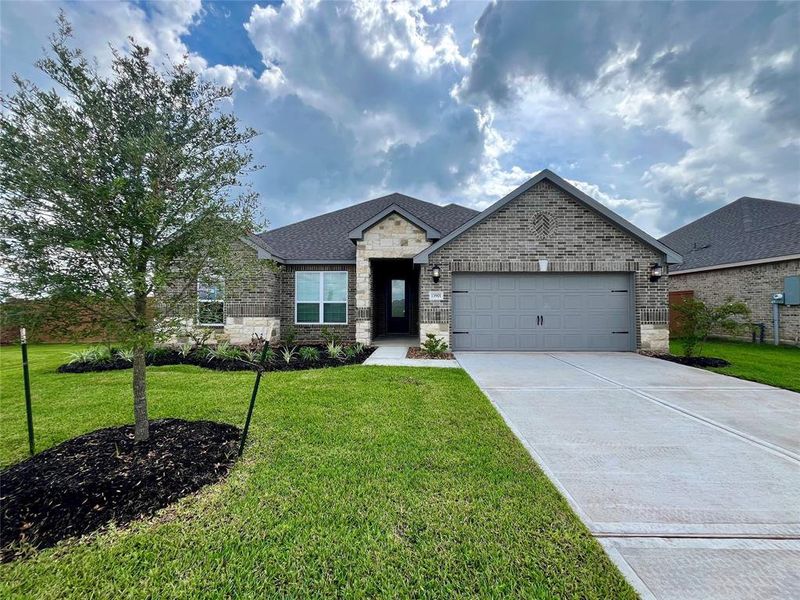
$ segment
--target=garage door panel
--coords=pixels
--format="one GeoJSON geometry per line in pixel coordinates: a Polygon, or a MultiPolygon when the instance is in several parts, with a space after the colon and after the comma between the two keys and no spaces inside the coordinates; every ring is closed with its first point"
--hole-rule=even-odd
{"type": "Polygon", "coordinates": [[[518,320],[516,315],[499,314],[496,320],[498,330],[513,330],[517,329],[518,320]]]}
{"type": "Polygon", "coordinates": [[[467,292],[453,295],[453,332],[467,332],[453,335],[453,347],[457,350],[586,350],[631,351],[633,338],[631,281],[628,273],[581,273],[513,274],[503,273],[461,274],[455,273],[452,289],[467,292]]]}
{"type": "Polygon", "coordinates": [[[512,295],[500,294],[498,298],[497,306],[498,310],[516,310],[517,306],[517,301],[518,299],[516,295],[512,295]]]}

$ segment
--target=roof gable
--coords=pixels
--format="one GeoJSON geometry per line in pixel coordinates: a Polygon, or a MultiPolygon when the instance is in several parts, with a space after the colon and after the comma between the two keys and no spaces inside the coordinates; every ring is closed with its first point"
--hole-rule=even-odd
{"type": "Polygon", "coordinates": [[[476,214],[474,210],[455,204],[441,206],[398,193],[394,193],[357,204],[259,234],[259,238],[282,263],[337,263],[342,264],[355,262],[355,245],[349,234],[394,205],[396,213],[400,209],[427,227],[420,227],[431,233],[431,239],[445,235],[476,214]]]}
{"type": "Polygon", "coordinates": [[[617,227],[640,241],[664,254],[667,263],[672,264],[680,263],[682,259],[679,254],[578,189],[551,171],[545,169],[501,199],[433,244],[414,258],[414,263],[427,263],[431,254],[476,225],[482,222],[504,206],[545,179],[560,188],[575,199],[600,215],[617,227]]]}
{"type": "Polygon", "coordinates": [[[675,272],[710,268],[714,266],[800,255],[800,204],[747,197],[742,197],[702,217],[679,228],[660,239],[683,254],[685,260],[675,272]]]}
{"type": "Polygon", "coordinates": [[[422,220],[403,208],[396,204],[392,204],[380,212],[364,222],[360,224],[349,233],[349,238],[354,241],[363,239],[366,230],[383,220],[391,214],[397,214],[401,216],[409,222],[415,225],[425,231],[427,240],[436,240],[441,238],[441,233],[435,228],[429,225],[422,220]]]}

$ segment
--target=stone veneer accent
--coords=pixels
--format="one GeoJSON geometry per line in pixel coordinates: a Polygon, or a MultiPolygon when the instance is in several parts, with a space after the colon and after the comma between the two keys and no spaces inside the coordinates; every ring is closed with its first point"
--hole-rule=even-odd
{"type": "Polygon", "coordinates": [[[549,260],[547,272],[632,272],[634,276],[637,348],[662,352],[668,350],[667,307],[667,276],[650,283],[648,271],[651,262],[665,263],[663,255],[621,230],[556,186],[545,180],[537,184],[487,218],[432,254],[420,272],[420,338],[424,339],[424,332],[437,331],[450,343],[450,299],[453,273],[461,271],[486,272],[539,272],[539,259],[549,260]],[[432,283],[431,268],[438,264],[442,270],[439,283],[432,283]],[[429,300],[429,291],[444,291],[444,301],[438,302],[429,300]],[[544,229],[540,222],[542,213],[553,215],[544,229]]]}
{"type": "MultiPolygon", "coordinates": [[[[278,311],[279,287],[279,267],[270,261],[258,259],[256,250],[241,242],[235,242],[230,263],[236,265],[235,272],[225,276],[224,325],[210,328],[214,333],[210,340],[211,344],[226,341],[238,345],[247,345],[251,340],[253,334],[261,335],[274,344],[278,342],[280,333],[280,319],[278,311]]],[[[186,329],[195,327],[194,318],[197,303],[196,286],[195,282],[175,280],[171,289],[176,290],[180,286],[189,285],[190,292],[184,304],[173,308],[171,317],[180,317],[186,329]]],[[[186,341],[185,337],[173,336],[168,342],[175,343],[186,341]]]]}
{"type": "MultiPolygon", "coordinates": [[[[783,277],[800,274],[800,259],[791,260],[683,274],[676,272],[671,275],[669,285],[670,291],[693,291],[695,297],[711,305],[720,305],[730,298],[743,302],[748,305],[752,313],[751,319],[756,323],[763,322],[765,326],[765,340],[770,343],[773,338],[771,294],[783,290],[783,277]]],[[[783,343],[800,344],[800,306],[780,306],[780,338],[783,343]]]]}
{"type": "Polygon", "coordinates": [[[375,224],[364,232],[363,239],[356,242],[356,282],[355,297],[357,314],[355,332],[355,340],[365,344],[372,344],[372,277],[370,259],[391,259],[412,258],[430,245],[424,231],[394,212],[375,224]]]}

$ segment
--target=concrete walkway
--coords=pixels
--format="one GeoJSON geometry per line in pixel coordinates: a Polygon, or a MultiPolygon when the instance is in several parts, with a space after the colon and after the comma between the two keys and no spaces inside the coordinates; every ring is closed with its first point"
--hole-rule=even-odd
{"type": "Polygon", "coordinates": [[[454,368],[459,368],[459,363],[455,360],[425,359],[409,359],[405,357],[409,346],[402,346],[387,345],[383,346],[379,346],[368,359],[361,364],[366,365],[400,366],[421,367],[454,368]]]}
{"type": "Polygon", "coordinates": [[[643,598],[676,599],[800,598],[800,394],[778,389],[656,359],[625,353],[457,353],[458,362],[466,369],[643,598]]]}

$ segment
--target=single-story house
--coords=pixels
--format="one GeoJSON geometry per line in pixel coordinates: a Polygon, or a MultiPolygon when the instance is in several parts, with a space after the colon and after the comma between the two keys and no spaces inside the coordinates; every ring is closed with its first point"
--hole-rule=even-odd
{"type": "Polygon", "coordinates": [[[226,287],[220,282],[198,282],[198,315],[200,324],[224,330],[234,343],[247,342],[255,330],[277,342],[282,328],[293,327],[298,342],[318,341],[325,326],[345,339],[370,344],[382,336],[411,335],[424,340],[430,332],[443,339],[456,350],[666,351],[668,343],[668,266],[681,262],[680,255],[547,169],[481,212],[455,204],[442,206],[395,193],[242,239],[245,246],[279,268],[258,273],[245,283],[226,287]]]}
{"type": "MultiPolygon", "coordinates": [[[[752,311],[752,320],[757,323],[764,323],[767,340],[773,338],[771,294],[784,291],[784,278],[800,275],[800,204],[747,197],[743,197],[684,226],[661,238],[661,242],[683,255],[683,263],[672,268],[669,280],[669,289],[673,296],[689,294],[709,304],[718,305],[730,298],[745,302],[752,311]]],[[[800,343],[800,306],[780,306],[780,338],[784,343],[800,343]]]]}

